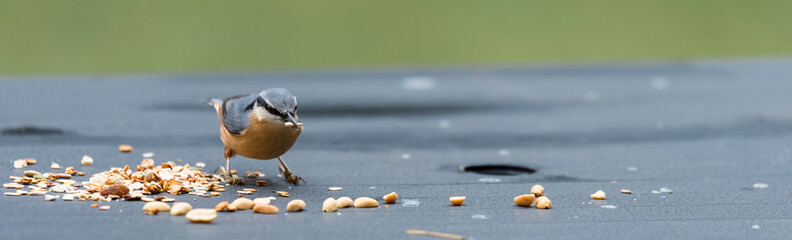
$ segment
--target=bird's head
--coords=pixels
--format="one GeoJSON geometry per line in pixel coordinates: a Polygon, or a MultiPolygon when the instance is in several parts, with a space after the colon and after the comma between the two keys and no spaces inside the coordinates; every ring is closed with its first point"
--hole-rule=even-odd
{"type": "Polygon", "coordinates": [[[290,127],[296,131],[299,131],[302,123],[300,123],[296,113],[297,109],[297,102],[296,97],[291,94],[288,90],[281,88],[270,88],[259,93],[254,108],[256,113],[260,119],[264,119],[281,124],[287,127],[290,127]]]}

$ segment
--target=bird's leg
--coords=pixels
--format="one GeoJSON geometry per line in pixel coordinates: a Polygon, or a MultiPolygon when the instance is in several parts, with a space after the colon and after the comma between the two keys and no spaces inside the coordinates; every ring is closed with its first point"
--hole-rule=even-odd
{"type": "Polygon", "coordinates": [[[226,158],[227,162],[226,161],[226,166],[224,169],[222,166],[215,170],[215,172],[219,172],[223,177],[226,182],[233,185],[235,184],[239,184],[244,185],[245,183],[244,179],[241,178],[236,175],[231,174],[230,163],[230,158],[226,158]]]}
{"type": "Polygon", "coordinates": [[[280,164],[279,169],[286,181],[296,185],[300,182],[298,181],[303,181],[305,184],[305,180],[301,177],[297,175],[292,173],[290,169],[288,168],[283,159],[279,156],[278,159],[279,160],[281,165],[280,164]]]}

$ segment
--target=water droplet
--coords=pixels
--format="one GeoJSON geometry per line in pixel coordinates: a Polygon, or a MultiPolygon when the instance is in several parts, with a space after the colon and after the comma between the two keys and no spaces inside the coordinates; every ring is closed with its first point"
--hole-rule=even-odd
{"type": "Polygon", "coordinates": [[[769,185],[765,183],[756,183],[752,185],[754,186],[752,187],[757,188],[761,188],[759,189],[767,188],[769,185]]]}
{"type": "Polygon", "coordinates": [[[473,219],[482,220],[487,219],[488,217],[484,215],[473,215],[472,217],[473,219]]]}

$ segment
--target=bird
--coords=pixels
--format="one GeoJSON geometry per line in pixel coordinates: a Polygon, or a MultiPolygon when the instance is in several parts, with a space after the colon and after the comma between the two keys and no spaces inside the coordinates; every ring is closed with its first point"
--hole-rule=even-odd
{"type": "Polygon", "coordinates": [[[240,155],[249,158],[263,160],[268,160],[276,158],[280,161],[279,169],[286,181],[295,184],[305,180],[291,171],[286,164],[282,157],[294,144],[304,129],[297,115],[297,98],[287,90],[282,88],[268,88],[257,94],[250,94],[240,95],[224,98],[209,98],[202,101],[214,107],[220,120],[220,137],[224,145],[224,156],[226,160],[226,168],[220,167],[214,172],[220,172],[226,182],[233,184],[245,184],[243,179],[230,173],[230,159],[236,155],[240,155]]]}

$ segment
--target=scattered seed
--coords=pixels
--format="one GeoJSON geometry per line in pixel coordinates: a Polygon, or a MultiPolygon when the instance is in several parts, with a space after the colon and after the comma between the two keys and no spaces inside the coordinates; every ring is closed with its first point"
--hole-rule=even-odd
{"type": "Polygon", "coordinates": [[[223,201],[219,203],[214,207],[215,212],[216,211],[228,211],[228,209],[229,203],[226,201],[223,201]]]}
{"type": "Polygon", "coordinates": [[[257,186],[267,186],[267,184],[268,184],[266,180],[257,180],[256,183],[257,186]]]}
{"type": "Polygon", "coordinates": [[[550,209],[552,206],[552,204],[550,200],[545,196],[541,196],[536,199],[536,208],[539,209],[550,209]]]}
{"type": "Polygon", "coordinates": [[[356,199],[355,200],[353,206],[356,208],[370,208],[377,207],[379,206],[378,202],[374,199],[369,197],[360,197],[356,199]]]}
{"type": "Polygon", "coordinates": [[[349,207],[353,205],[353,200],[350,198],[345,196],[337,199],[336,202],[337,208],[345,208],[349,207]]]}
{"type": "Polygon", "coordinates": [[[453,234],[446,233],[434,232],[422,230],[415,230],[410,229],[406,230],[406,233],[412,235],[422,235],[438,237],[443,238],[455,239],[462,240],[466,239],[464,236],[453,234]]]}
{"type": "Polygon", "coordinates": [[[122,197],[126,196],[130,191],[127,187],[122,184],[118,183],[106,187],[99,190],[100,195],[103,196],[108,196],[113,195],[117,196],[122,197]]]}
{"type": "Polygon", "coordinates": [[[254,205],[265,205],[270,204],[271,200],[270,198],[255,198],[253,201],[254,205]]]}
{"type": "Polygon", "coordinates": [[[55,201],[58,197],[59,199],[59,196],[53,195],[45,195],[45,201],[55,201]]]}
{"type": "Polygon", "coordinates": [[[242,194],[248,195],[253,193],[251,191],[247,191],[241,190],[242,191],[237,191],[238,195],[239,193],[241,197],[242,194]]]}
{"type": "Polygon", "coordinates": [[[23,172],[24,175],[28,177],[32,177],[36,175],[41,175],[41,173],[37,171],[33,170],[27,170],[23,172]]]}
{"type": "Polygon", "coordinates": [[[170,214],[173,216],[183,215],[187,213],[191,210],[192,210],[192,206],[188,203],[184,202],[176,202],[170,210],[170,214]]]}
{"type": "Polygon", "coordinates": [[[100,210],[108,210],[112,207],[108,205],[103,206],[99,207],[100,210]]]}
{"type": "Polygon", "coordinates": [[[219,196],[222,194],[218,192],[210,192],[210,195],[213,196],[219,196]]]}
{"type": "Polygon", "coordinates": [[[3,184],[4,189],[5,188],[20,189],[24,186],[23,185],[15,183],[5,183],[7,184],[3,184]]]}
{"type": "Polygon", "coordinates": [[[383,197],[383,200],[387,203],[391,204],[396,202],[398,198],[398,196],[395,192],[391,192],[393,193],[388,194],[383,197]]]}
{"type": "Polygon", "coordinates": [[[166,203],[162,202],[151,201],[153,202],[147,202],[143,207],[143,209],[146,214],[153,215],[157,214],[159,212],[165,212],[170,210],[170,206],[166,203]]]}
{"type": "Polygon", "coordinates": [[[201,162],[197,162],[196,165],[198,167],[203,168],[207,165],[205,163],[201,162]]]}
{"type": "Polygon", "coordinates": [[[295,212],[303,210],[306,206],[306,204],[303,200],[299,199],[298,199],[290,201],[287,205],[287,211],[290,212],[295,212]]]}
{"type": "Polygon", "coordinates": [[[288,192],[284,191],[276,191],[277,194],[283,197],[288,197],[290,196],[288,192]]]}
{"type": "Polygon", "coordinates": [[[338,208],[336,201],[334,198],[328,198],[323,202],[322,211],[323,212],[335,212],[338,208]]]}
{"type": "Polygon", "coordinates": [[[455,206],[460,206],[466,199],[466,197],[464,196],[454,196],[449,198],[450,202],[455,206]]]}
{"type": "Polygon", "coordinates": [[[253,208],[254,204],[255,203],[251,200],[246,198],[239,198],[235,200],[229,205],[235,205],[236,209],[239,210],[247,210],[253,208]]]}
{"type": "Polygon", "coordinates": [[[18,196],[22,195],[22,194],[15,192],[5,192],[4,195],[7,196],[18,196]]]}
{"type": "Polygon", "coordinates": [[[91,166],[93,164],[94,160],[90,156],[86,155],[81,159],[81,164],[84,166],[91,166]]]}
{"type": "Polygon", "coordinates": [[[514,198],[514,203],[519,206],[528,207],[533,203],[535,199],[535,195],[533,194],[523,194],[525,195],[521,195],[514,198]]]}
{"type": "Polygon", "coordinates": [[[120,152],[122,152],[127,153],[132,151],[133,149],[134,148],[130,145],[124,144],[121,145],[120,144],[118,148],[120,152]]]}
{"type": "Polygon", "coordinates": [[[27,165],[32,165],[36,163],[37,161],[36,159],[30,158],[26,158],[28,159],[24,159],[27,165]]]}
{"type": "Polygon", "coordinates": [[[531,193],[538,197],[544,195],[544,188],[540,185],[536,184],[538,185],[534,185],[531,189],[531,193]]]}
{"type": "Polygon", "coordinates": [[[343,189],[340,187],[329,187],[328,190],[331,191],[339,191],[343,189]]]}
{"type": "Polygon", "coordinates": [[[632,194],[632,191],[627,189],[621,189],[620,192],[626,194],[632,194]]]}
{"type": "Polygon", "coordinates": [[[208,209],[201,208],[197,209],[193,209],[188,212],[185,217],[190,221],[194,223],[209,223],[216,219],[217,215],[215,210],[213,209],[208,209]]]}
{"type": "Polygon", "coordinates": [[[251,192],[255,192],[258,190],[251,188],[245,188],[242,190],[251,192]]]}
{"type": "Polygon", "coordinates": [[[61,168],[61,167],[58,163],[52,162],[51,163],[51,169],[56,169],[56,170],[61,168]]]}
{"type": "Polygon", "coordinates": [[[23,159],[18,159],[20,160],[15,160],[13,163],[13,167],[16,169],[20,169],[26,167],[28,165],[26,161],[23,159]]]}
{"type": "Polygon", "coordinates": [[[65,201],[73,201],[74,199],[74,195],[72,194],[67,194],[63,195],[62,199],[65,201]]]}
{"type": "Polygon", "coordinates": [[[256,205],[253,209],[253,211],[256,213],[269,214],[277,214],[279,210],[276,206],[265,204],[267,205],[256,205]]]}
{"type": "Polygon", "coordinates": [[[262,172],[246,172],[246,177],[251,178],[257,178],[264,175],[263,174],[262,172]]]}
{"type": "Polygon", "coordinates": [[[98,207],[98,204],[91,204],[91,207],[94,208],[98,207]]]}
{"type": "Polygon", "coordinates": [[[155,155],[155,153],[151,152],[145,152],[147,153],[143,153],[142,156],[144,158],[153,158],[155,155]]]}
{"type": "Polygon", "coordinates": [[[605,200],[606,198],[606,196],[604,192],[605,191],[599,190],[593,194],[591,194],[591,198],[597,200],[605,200]]]}

